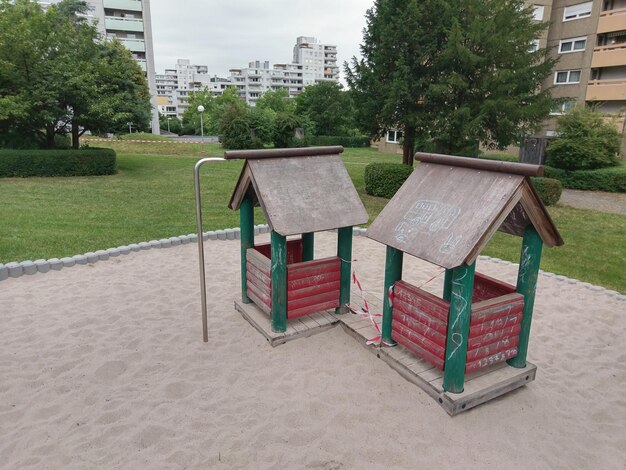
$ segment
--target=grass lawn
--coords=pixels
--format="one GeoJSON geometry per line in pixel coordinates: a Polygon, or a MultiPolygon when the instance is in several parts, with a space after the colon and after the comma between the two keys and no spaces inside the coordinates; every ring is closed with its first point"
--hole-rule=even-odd
{"type": "MultiPolygon", "coordinates": [[[[193,166],[200,156],[220,156],[223,152],[218,144],[183,144],[168,142],[140,143],[113,141],[96,145],[111,147],[118,152],[118,174],[113,176],[65,178],[0,179],[0,263],[30,259],[61,257],[137,242],[195,232],[195,217],[193,183],[193,166]]],[[[626,225],[626,217],[558,206],[549,210],[566,243],[564,247],[544,251],[542,269],[587,281],[626,293],[626,277],[623,272],[626,261],[626,245],[623,241],[626,225]]],[[[205,230],[239,226],[238,213],[228,210],[227,204],[242,165],[241,160],[204,165],[202,173],[205,230]]],[[[364,194],[364,166],[375,161],[400,162],[400,155],[383,154],[371,149],[347,149],[342,158],[369,213],[371,222],[388,201],[364,194]]],[[[497,233],[484,254],[518,262],[521,239],[497,233]]],[[[263,216],[258,208],[255,223],[263,223],[263,216]]]]}

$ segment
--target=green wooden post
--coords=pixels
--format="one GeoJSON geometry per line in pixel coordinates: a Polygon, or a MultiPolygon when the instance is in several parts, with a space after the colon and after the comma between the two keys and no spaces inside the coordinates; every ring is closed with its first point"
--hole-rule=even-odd
{"type": "Polygon", "coordinates": [[[382,336],[382,342],[393,345],[397,344],[392,338],[392,319],[393,309],[388,296],[389,290],[394,284],[394,283],[402,278],[403,256],[403,252],[387,245],[386,255],[385,272],[383,299],[383,309],[382,328],[381,332],[382,336]]]}
{"type": "Polygon", "coordinates": [[[351,263],[352,251],[352,242],[353,226],[343,227],[338,229],[338,233],[337,256],[341,259],[340,280],[339,306],[335,311],[336,314],[342,314],[347,313],[348,309],[347,306],[350,302],[351,263]]]}
{"type": "Polygon", "coordinates": [[[522,368],[526,366],[526,361],[532,317],[534,302],[542,249],[542,241],[539,235],[533,226],[529,224],[524,233],[516,290],[524,296],[524,306],[520,332],[517,356],[508,360],[508,364],[517,368],[522,368]]]}
{"type": "Polygon", "coordinates": [[[241,249],[241,276],[242,302],[247,304],[252,302],[247,294],[247,271],[246,267],[247,251],[250,248],[254,247],[254,221],[253,202],[251,197],[247,195],[243,199],[240,208],[240,227],[241,249]]]}
{"type": "Polygon", "coordinates": [[[443,295],[443,299],[449,302],[450,302],[451,296],[452,280],[452,276],[453,270],[451,269],[446,269],[445,272],[444,278],[443,295]]]}
{"type": "Polygon", "coordinates": [[[302,261],[310,261],[314,259],[314,232],[308,233],[302,233],[302,261]]]}
{"type": "Polygon", "coordinates": [[[448,327],[443,382],[443,389],[452,393],[461,393],[464,387],[464,383],[470,320],[474,280],[475,262],[470,265],[462,265],[453,269],[451,283],[451,295],[450,310],[448,320],[448,327]]]}
{"type": "Polygon", "coordinates": [[[287,327],[287,254],[286,237],[281,235],[272,230],[271,235],[271,299],[272,303],[271,316],[271,327],[273,332],[285,332],[287,327]]]}

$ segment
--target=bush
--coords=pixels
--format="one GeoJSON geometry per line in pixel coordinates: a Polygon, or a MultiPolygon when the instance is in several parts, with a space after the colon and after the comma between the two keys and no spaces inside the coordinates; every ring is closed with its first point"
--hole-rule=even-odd
{"type": "Polygon", "coordinates": [[[349,148],[369,147],[370,141],[368,137],[360,136],[315,136],[310,139],[311,146],[329,146],[338,145],[349,148]]]}
{"type": "Polygon", "coordinates": [[[0,150],[0,177],[62,176],[81,176],[108,175],[116,173],[116,154],[114,150],[110,149],[91,148],[78,150],[0,150]]]}
{"type": "Polygon", "coordinates": [[[545,177],[558,179],[565,188],[571,189],[626,193],[626,166],[595,170],[591,170],[567,171],[546,166],[544,170],[545,177]]]}
{"type": "Polygon", "coordinates": [[[262,147],[262,143],[258,139],[254,138],[250,125],[250,119],[246,108],[230,104],[226,106],[223,113],[219,128],[219,137],[223,147],[226,149],[232,149],[236,150],[256,148],[262,147]]]}
{"type": "Polygon", "coordinates": [[[568,171],[600,169],[619,165],[620,135],[612,124],[604,122],[602,116],[587,107],[581,106],[562,116],[558,120],[558,136],[550,144],[547,149],[548,157],[546,163],[551,166],[568,171]]]}
{"type": "Polygon", "coordinates": [[[562,192],[562,185],[557,179],[541,177],[531,178],[532,183],[540,198],[544,205],[548,206],[556,204],[559,200],[562,192]]]}
{"type": "Polygon", "coordinates": [[[402,164],[390,163],[371,163],[365,167],[365,190],[367,194],[391,199],[413,171],[413,167],[402,164]]]}
{"type": "Polygon", "coordinates": [[[276,148],[298,147],[304,147],[308,145],[308,138],[304,138],[300,139],[295,137],[296,128],[304,128],[304,122],[302,118],[291,112],[283,112],[277,113],[275,120],[273,144],[276,148]]]}

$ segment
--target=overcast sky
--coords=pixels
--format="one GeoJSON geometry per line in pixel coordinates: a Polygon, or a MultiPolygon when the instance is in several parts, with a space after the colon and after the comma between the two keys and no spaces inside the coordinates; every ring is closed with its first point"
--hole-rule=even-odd
{"type": "Polygon", "coordinates": [[[252,60],[267,60],[271,63],[291,63],[293,46],[298,36],[314,36],[322,43],[337,45],[338,63],[343,78],[343,63],[354,55],[359,56],[359,48],[365,23],[364,12],[373,5],[373,0],[237,0],[217,1],[195,0],[151,0],[152,25],[156,72],[162,74],[165,68],[173,68],[178,58],[190,59],[192,64],[207,65],[210,75],[227,76],[229,68],[244,67],[252,60]]]}

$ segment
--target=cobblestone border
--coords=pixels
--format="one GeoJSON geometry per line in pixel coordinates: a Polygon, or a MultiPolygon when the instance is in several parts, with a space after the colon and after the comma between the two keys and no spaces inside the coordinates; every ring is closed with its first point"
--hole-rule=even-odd
{"type": "MultiPolygon", "coordinates": [[[[112,258],[154,248],[167,248],[197,242],[197,234],[189,234],[145,242],[135,243],[124,246],[80,254],[69,257],[48,259],[28,260],[20,262],[11,262],[4,265],[0,263],[0,282],[9,278],[17,278],[23,275],[32,275],[38,273],[46,273],[52,271],[57,271],[77,265],[91,264],[100,261],[105,261],[112,258]]],[[[566,283],[583,287],[595,292],[602,292],[621,301],[626,301],[626,296],[618,292],[565,276],[539,270],[540,274],[566,283]]],[[[214,231],[203,232],[203,240],[231,240],[240,239],[240,227],[214,231]]],[[[502,259],[480,255],[477,259],[486,260],[505,265],[513,265],[517,264],[502,259]]],[[[269,233],[270,229],[268,224],[254,226],[255,235],[269,233]]],[[[354,227],[353,236],[366,236],[367,229],[360,227],[354,227]]]]}

